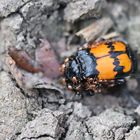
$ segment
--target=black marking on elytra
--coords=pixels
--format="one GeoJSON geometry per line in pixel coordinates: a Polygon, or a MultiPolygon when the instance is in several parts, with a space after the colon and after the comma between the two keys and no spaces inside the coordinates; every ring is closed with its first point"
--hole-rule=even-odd
{"type": "Polygon", "coordinates": [[[119,59],[115,58],[114,61],[114,63],[113,63],[115,66],[114,71],[118,72],[117,73],[117,75],[119,75],[123,73],[124,66],[119,66],[120,62],[119,64],[119,59]]]}
{"type": "Polygon", "coordinates": [[[110,52],[111,52],[115,49],[113,45],[113,42],[107,42],[106,44],[109,49],[110,47],[110,52]]]}
{"type": "Polygon", "coordinates": [[[125,54],[125,52],[119,51],[115,52],[110,52],[111,58],[115,58],[120,55],[123,54],[125,54]]]}
{"type": "Polygon", "coordinates": [[[123,72],[124,66],[119,66],[120,63],[118,58],[116,57],[122,54],[126,54],[126,52],[119,51],[121,52],[111,52],[110,55],[111,53],[111,58],[114,58],[114,62],[113,63],[115,66],[114,71],[118,72],[117,73],[117,76],[116,74],[115,79],[120,79],[125,77],[128,76],[128,75],[130,72],[125,73],[123,72]]]}
{"type": "Polygon", "coordinates": [[[96,68],[97,64],[97,59],[99,59],[95,57],[93,53],[90,53],[90,49],[87,49],[87,52],[89,56],[93,59],[95,64],[93,74],[95,74],[90,76],[90,77],[95,78],[97,78],[99,74],[99,72],[96,68]]]}

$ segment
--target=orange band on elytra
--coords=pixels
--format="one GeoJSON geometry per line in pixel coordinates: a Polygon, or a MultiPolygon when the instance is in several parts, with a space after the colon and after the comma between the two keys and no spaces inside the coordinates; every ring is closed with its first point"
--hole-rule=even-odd
{"type": "Polygon", "coordinates": [[[113,64],[114,60],[114,58],[109,57],[111,56],[107,56],[99,59],[97,59],[97,64],[96,68],[99,72],[98,78],[101,79],[105,79],[106,80],[110,79],[114,79],[117,73],[117,72],[114,71],[115,65],[113,64]]]}
{"type": "Polygon", "coordinates": [[[119,66],[123,66],[124,67],[123,72],[126,73],[130,71],[132,66],[132,63],[130,59],[127,54],[122,54],[116,57],[118,58],[120,63],[119,66]]]}

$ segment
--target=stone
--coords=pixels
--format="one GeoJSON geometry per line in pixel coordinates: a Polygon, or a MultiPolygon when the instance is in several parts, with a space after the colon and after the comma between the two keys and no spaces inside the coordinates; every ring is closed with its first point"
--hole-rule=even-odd
{"type": "Polygon", "coordinates": [[[17,140],[28,139],[33,139],[44,138],[46,140],[58,140],[61,136],[64,131],[63,127],[62,126],[65,116],[63,112],[58,111],[54,111],[54,112],[47,109],[42,109],[41,111],[37,113],[37,115],[35,119],[27,123],[25,127],[23,129],[21,134],[17,139],[17,140]]]}
{"type": "Polygon", "coordinates": [[[140,116],[140,105],[136,108],[135,112],[140,116]]]}
{"type": "Polygon", "coordinates": [[[73,114],[79,117],[79,118],[83,118],[82,119],[90,117],[92,113],[88,108],[88,107],[81,104],[81,103],[76,102],[75,101],[74,106],[73,114]]]}
{"type": "Polygon", "coordinates": [[[20,132],[22,128],[27,122],[29,117],[27,112],[30,112],[36,109],[38,109],[39,105],[37,104],[37,100],[26,98],[23,94],[20,89],[16,87],[9,74],[5,72],[0,72],[0,125],[0,138],[4,140],[5,139],[11,139],[16,136],[16,134],[20,132]]]}
{"type": "Polygon", "coordinates": [[[0,2],[0,17],[5,17],[12,13],[16,12],[16,10],[17,12],[19,8],[20,8],[29,1],[31,0],[3,0],[1,1],[0,2]]]}
{"type": "Polygon", "coordinates": [[[86,17],[86,18],[89,17],[97,17],[97,16],[100,12],[105,3],[105,0],[74,0],[70,2],[67,6],[64,11],[64,19],[69,22],[73,22],[79,19],[82,19],[86,17]]]}
{"type": "Polygon", "coordinates": [[[125,140],[140,140],[140,126],[137,126],[133,128],[130,132],[125,135],[125,140]]]}
{"type": "Polygon", "coordinates": [[[118,111],[120,110],[111,109],[107,109],[107,110],[103,112],[98,116],[94,116],[89,118],[86,122],[87,128],[88,128],[88,132],[92,134],[93,135],[93,139],[98,140],[106,140],[104,139],[111,140],[122,140],[126,132],[131,129],[131,126],[135,124],[135,123],[134,119],[130,116],[125,115],[122,110],[118,111]]]}
{"type": "Polygon", "coordinates": [[[2,53],[10,47],[13,46],[11,47],[15,47],[16,43],[17,33],[20,32],[21,25],[23,20],[19,14],[13,14],[15,15],[11,15],[11,16],[6,18],[1,21],[0,28],[0,45],[1,45],[0,49],[0,53],[2,53]]]}
{"type": "Polygon", "coordinates": [[[67,134],[65,140],[92,140],[92,137],[90,135],[87,131],[85,124],[81,121],[74,118],[70,121],[70,122],[67,134]]]}

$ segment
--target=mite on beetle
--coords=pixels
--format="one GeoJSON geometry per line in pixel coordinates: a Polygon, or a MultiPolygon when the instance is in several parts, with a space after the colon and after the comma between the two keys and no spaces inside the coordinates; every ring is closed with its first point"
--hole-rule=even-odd
{"type": "Polygon", "coordinates": [[[136,68],[136,59],[132,51],[129,47],[124,41],[112,39],[108,39],[106,40],[105,40],[94,43],[88,45],[87,48],[84,47],[76,52],[75,54],[66,59],[64,63],[61,68],[64,74],[65,79],[64,79],[66,84],[68,88],[73,90],[76,91],[84,90],[88,90],[96,92],[100,92],[107,88],[112,87],[116,85],[121,84],[125,82],[125,77],[135,72],[136,68]]]}

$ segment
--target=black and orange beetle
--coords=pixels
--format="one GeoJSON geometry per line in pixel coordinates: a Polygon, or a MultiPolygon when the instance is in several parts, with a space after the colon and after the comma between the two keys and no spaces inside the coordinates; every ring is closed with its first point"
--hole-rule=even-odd
{"type": "Polygon", "coordinates": [[[63,65],[62,64],[62,69],[65,77],[65,81],[68,88],[73,90],[76,91],[84,90],[88,90],[96,92],[100,92],[107,88],[112,87],[116,85],[121,84],[125,82],[125,77],[135,72],[136,68],[136,59],[132,51],[129,47],[124,41],[112,39],[106,39],[108,40],[103,40],[98,42],[89,44],[86,48],[84,47],[80,49],[73,55],[66,59],[63,65]]]}

